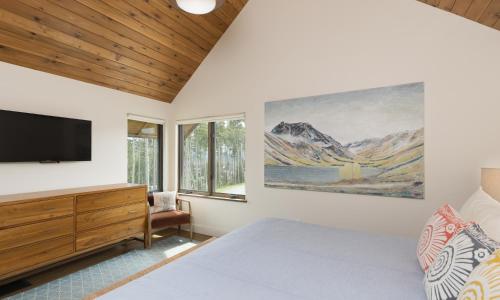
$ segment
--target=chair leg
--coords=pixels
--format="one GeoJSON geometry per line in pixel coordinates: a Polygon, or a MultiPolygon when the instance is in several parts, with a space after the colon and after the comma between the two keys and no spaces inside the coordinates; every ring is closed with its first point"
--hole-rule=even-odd
{"type": "Polygon", "coordinates": [[[177,225],[177,233],[179,234],[181,230],[181,225],[177,225]]]}
{"type": "Polygon", "coordinates": [[[144,247],[147,249],[151,248],[152,244],[152,233],[151,220],[149,213],[147,216],[147,223],[144,234],[144,247]]]}
{"type": "Polygon", "coordinates": [[[144,233],[144,248],[146,249],[150,249],[152,244],[152,233],[149,231],[144,233]]]}
{"type": "Polygon", "coordinates": [[[191,242],[193,239],[193,226],[191,222],[190,224],[190,236],[191,242]]]}

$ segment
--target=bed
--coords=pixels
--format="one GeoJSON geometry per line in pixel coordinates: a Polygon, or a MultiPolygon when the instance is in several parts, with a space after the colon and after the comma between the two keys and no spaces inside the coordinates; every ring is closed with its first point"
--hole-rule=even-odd
{"type": "Polygon", "coordinates": [[[281,219],[265,219],[228,234],[191,253],[109,292],[97,298],[102,300],[145,299],[218,299],[392,299],[419,300],[426,299],[422,281],[424,275],[419,266],[415,254],[416,240],[392,236],[376,235],[332,228],[281,219]]]}

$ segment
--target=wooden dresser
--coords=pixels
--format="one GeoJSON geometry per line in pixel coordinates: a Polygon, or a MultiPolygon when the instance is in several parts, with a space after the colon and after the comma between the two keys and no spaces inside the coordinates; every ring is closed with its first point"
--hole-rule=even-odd
{"type": "Polygon", "coordinates": [[[35,193],[0,196],[0,284],[17,278],[29,272],[88,253],[129,238],[147,234],[147,187],[142,185],[118,184],[111,185],[59,190],[35,193]]]}

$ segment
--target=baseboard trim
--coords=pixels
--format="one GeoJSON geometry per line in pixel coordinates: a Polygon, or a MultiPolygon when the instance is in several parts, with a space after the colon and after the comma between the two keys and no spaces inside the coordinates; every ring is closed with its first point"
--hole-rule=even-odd
{"type": "Polygon", "coordinates": [[[210,236],[217,237],[221,237],[231,231],[229,230],[225,230],[220,228],[209,226],[207,226],[203,224],[195,223],[194,221],[193,226],[193,230],[194,232],[210,236]]]}

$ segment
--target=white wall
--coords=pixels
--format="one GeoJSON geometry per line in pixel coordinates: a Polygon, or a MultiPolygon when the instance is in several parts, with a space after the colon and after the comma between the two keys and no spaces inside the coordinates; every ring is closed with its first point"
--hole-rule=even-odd
{"type": "Polygon", "coordinates": [[[352,229],[415,236],[432,211],[446,201],[458,208],[479,184],[479,169],[483,166],[500,167],[499,111],[500,32],[412,0],[251,0],[174,102],[175,119],[182,119],[243,112],[247,113],[247,204],[190,197],[193,202],[196,230],[204,233],[220,234],[264,216],[277,216],[352,229]],[[426,200],[418,200],[285,190],[264,188],[264,102],[274,100],[401,84],[425,81],[425,129],[426,200]]]}
{"type": "Polygon", "coordinates": [[[172,105],[0,62],[0,109],[14,110],[93,120],[93,161],[42,165],[36,163],[0,164],[0,194],[122,182],[126,182],[126,113],[132,113],[165,119],[169,126],[167,132],[169,144],[165,168],[165,179],[171,189],[175,187],[174,140],[174,120],[245,112],[247,116],[247,204],[192,197],[196,230],[204,233],[221,234],[264,216],[276,216],[353,229],[416,236],[425,220],[434,209],[446,201],[458,207],[479,184],[479,168],[483,166],[500,167],[499,110],[500,32],[412,0],[251,0],[191,79],[172,105]],[[264,102],[275,100],[400,84],[424,80],[426,88],[426,200],[417,200],[285,190],[264,188],[264,102]]]}
{"type": "MultiPolygon", "coordinates": [[[[0,194],[6,194],[95,185],[127,182],[127,113],[131,113],[158,118],[170,121],[171,105],[126,93],[57,76],[5,63],[0,63],[0,109],[92,120],[92,162],[66,162],[58,164],[18,163],[0,164],[0,194]]],[[[165,160],[165,169],[169,160],[165,160]]],[[[167,175],[164,181],[168,181],[167,175]]]]}

